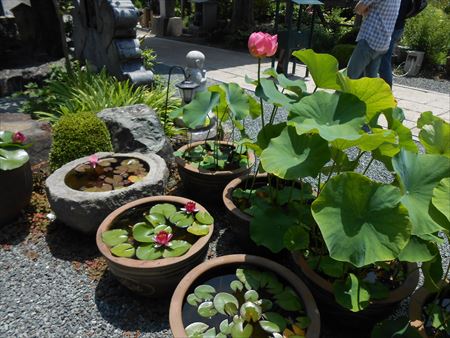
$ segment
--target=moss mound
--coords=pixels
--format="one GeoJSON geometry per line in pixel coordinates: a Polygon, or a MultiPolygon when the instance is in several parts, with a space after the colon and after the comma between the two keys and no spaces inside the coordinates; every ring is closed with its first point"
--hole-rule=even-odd
{"type": "Polygon", "coordinates": [[[92,154],[101,151],[112,151],[111,139],[107,128],[104,122],[99,119],[94,113],[78,113],[65,115],[53,126],[52,137],[52,145],[50,153],[50,166],[51,170],[55,170],[67,163],[78,158],[92,154]]]}

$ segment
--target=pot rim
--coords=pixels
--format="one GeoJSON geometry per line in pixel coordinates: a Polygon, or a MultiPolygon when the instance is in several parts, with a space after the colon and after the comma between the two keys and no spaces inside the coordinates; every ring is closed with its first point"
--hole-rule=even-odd
{"type": "MultiPolygon", "coordinates": [[[[114,220],[115,220],[124,212],[134,207],[150,203],[166,202],[170,202],[183,205],[192,200],[183,197],[175,196],[153,196],[151,197],[142,198],[128,203],[116,209],[105,218],[99,227],[96,234],[96,243],[99,250],[104,257],[110,262],[130,268],[146,269],[159,268],[181,263],[187,261],[201,250],[208,244],[214,229],[214,223],[210,225],[210,230],[208,234],[199,238],[183,256],[164,258],[151,261],[120,257],[113,256],[107,245],[103,242],[101,237],[102,233],[108,230],[114,220]]],[[[195,202],[199,211],[208,211],[200,204],[195,202]]]]}
{"type": "MultiPolygon", "coordinates": [[[[408,275],[405,281],[401,286],[396,289],[389,292],[389,296],[385,299],[381,300],[374,300],[373,303],[378,304],[386,304],[395,303],[400,301],[406,298],[414,292],[418,283],[419,279],[419,269],[417,264],[413,263],[407,263],[407,269],[408,275]]],[[[333,294],[333,288],[331,283],[322,277],[311,268],[309,266],[303,256],[300,252],[292,252],[292,257],[297,265],[308,278],[322,289],[332,294],[333,294]]]]}
{"type": "MultiPolygon", "coordinates": [[[[233,170],[219,171],[211,171],[206,169],[202,169],[196,168],[189,163],[189,162],[178,156],[175,156],[175,161],[177,165],[189,171],[200,174],[204,175],[213,176],[221,176],[234,175],[238,174],[242,172],[243,173],[250,168],[254,166],[256,159],[253,151],[247,148],[247,150],[249,161],[249,166],[242,168],[238,168],[233,170]]],[[[176,152],[185,152],[186,150],[201,144],[205,144],[205,141],[197,141],[192,143],[181,146],[176,152]]],[[[226,141],[219,141],[218,144],[229,145],[236,145],[235,143],[226,141]]]]}
{"type": "Polygon", "coordinates": [[[264,269],[269,270],[284,278],[295,290],[302,300],[306,312],[311,321],[310,325],[307,332],[306,338],[320,338],[320,314],[314,299],[308,288],[300,278],[290,270],[280,264],[265,258],[257,256],[241,254],[234,254],[219,257],[206,261],[193,269],[180,281],[171,299],[169,313],[169,321],[173,336],[176,338],[186,338],[186,334],[182,318],[182,308],[186,294],[189,289],[201,275],[211,269],[226,265],[232,265],[245,264],[254,265],[264,269]]]}
{"type": "MultiPolygon", "coordinates": [[[[428,338],[424,325],[423,317],[422,316],[423,308],[428,299],[437,292],[431,292],[423,286],[414,292],[411,298],[408,313],[409,318],[411,326],[417,330],[420,335],[424,338],[428,338]]],[[[441,285],[445,284],[449,285],[450,281],[445,279],[445,282],[441,281],[441,285]]]]}
{"type": "MultiPolygon", "coordinates": [[[[224,189],[222,196],[223,201],[225,206],[231,213],[240,218],[250,223],[253,217],[240,210],[236,205],[233,200],[232,195],[233,191],[242,183],[254,177],[254,174],[246,174],[232,180],[228,183],[224,189]]],[[[267,173],[256,174],[255,182],[259,180],[263,179],[267,177],[267,173]]]]}

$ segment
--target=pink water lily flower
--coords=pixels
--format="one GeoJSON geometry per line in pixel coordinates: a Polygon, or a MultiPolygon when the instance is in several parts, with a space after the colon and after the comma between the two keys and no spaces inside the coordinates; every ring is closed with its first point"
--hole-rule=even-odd
{"type": "Polygon", "coordinates": [[[91,166],[91,167],[95,169],[99,161],[99,159],[97,155],[94,154],[89,157],[89,162],[91,166]]]}
{"type": "Polygon", "coordinates": [[[255,32],[250,35],[248,42],[248,48],[251,55],[258,58],[268,57],[272,56],[276,53],[277,47],[278,49],[277,35],[271,35],[267,33],[261,32],[255,32]]]}
{"type": "Polygon", "coordinates": [[[196,203],[191,201],[190,201],[186,203],[184,208],[182,208],[180,209],[188,214],[191,214],[199,211],[196,208],[196,203]]]}
{"type": "Polygon", "coordinates": [[[174,235],[165,231],[160,231],[157,235],[153,237],[153,240],[156,242],[155,247],[168,246],[170,245],[170,242],[173,236],[174,235]]]}
{"type": "Polygon", "coordinates": [[[27,139],[25,135],[23,133],[19,132],[15,132],[12,136],[12,139],[13,143],[23,144],[26,140],[27,139]]]}

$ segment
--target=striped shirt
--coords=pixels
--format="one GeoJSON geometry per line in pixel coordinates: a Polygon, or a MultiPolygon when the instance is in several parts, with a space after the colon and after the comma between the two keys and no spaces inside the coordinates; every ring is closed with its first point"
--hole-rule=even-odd
{"type": "Polygon", "coordinates": [[[387,51],[389,47],[392,33],[394,29],[400,6],[401,0],[361,0],[360,2],[369,7],[368,14],[365,18],[362,24],[358,35],[356,41],[362,40],[366,40],[371,48],[377,51],[387,51]]]}

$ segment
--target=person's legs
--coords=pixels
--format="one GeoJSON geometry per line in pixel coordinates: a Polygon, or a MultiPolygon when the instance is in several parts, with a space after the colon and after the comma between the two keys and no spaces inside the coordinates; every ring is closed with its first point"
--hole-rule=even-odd
{"type": "Polygon", "coordinates": [[[359,40],[352,54],[347,67],[347,74],[349,78],[354,79],[358,79],[362,77],[366,68],[372,60],[372,56],[373,50],[369,46],[366,40],[359,40]]]}
{"type": "Polygon", "coordinates": [[[393,83],[392,74],[392,55],[395,45],[400,39],[403,33],[403,29],[395,29],[392,35],[390,46],[387,52],[383,56],[381,60],[379,71],[379,74],[381,78],[383,78],[392,88],[392,81],[393,83]]]}
{"type": "Polygon", "coordinates": [[[382,57],[385,54],[382,52],[377,52],[372,55],[373,58],[367,66],[364,73],[364,76],[372,78],[374,78],[378,77],[378,74],[382,57]]]}

